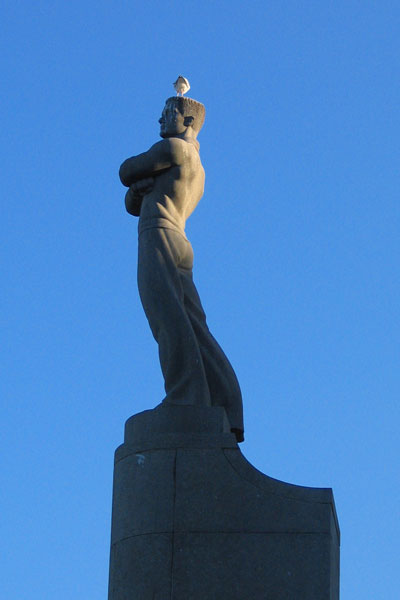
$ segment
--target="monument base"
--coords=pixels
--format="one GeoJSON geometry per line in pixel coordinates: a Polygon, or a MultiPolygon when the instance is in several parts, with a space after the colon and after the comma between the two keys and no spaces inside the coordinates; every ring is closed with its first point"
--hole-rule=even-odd
{"type": "Polygon", "coordinates": [[[152,410],[145,411],[128,419],[125,426],[125,443],[115,453],[109,600],[339,600],[339,529],[331,489],[295,486],[268,477],[251,466],[242,455],[230,430],[224,409],[219,407],[181,406],[162,404],[152,410]]]}

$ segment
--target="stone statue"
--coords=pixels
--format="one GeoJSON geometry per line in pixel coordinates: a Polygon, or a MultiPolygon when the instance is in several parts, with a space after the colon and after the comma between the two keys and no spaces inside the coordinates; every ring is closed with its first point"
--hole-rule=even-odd
{"type": "Polygon", "coordinates": [[[154,337],[158,343],[160,361],[166,392],[164,402],[182,405],[216,405],[225,407],[231,429],[239,442],[244,441],[243,413],[240,387],[233,369],[224,353],[208,329],[206,318],[192,276],[193,250],[185,234],[185,222],[195,209],[203,194],[205,175],[199,154],[199,144],[196,138],[204,122],[205,108],[203,104],[187,97],[172,97],[167,100],[160,121],[160,135],[162,139],[145,152],[124,161],[120,168],[120,181],[129,189],[125,198],[126,209],[131,214],[139,217],[138,286],[141,300],[154,337]]]}

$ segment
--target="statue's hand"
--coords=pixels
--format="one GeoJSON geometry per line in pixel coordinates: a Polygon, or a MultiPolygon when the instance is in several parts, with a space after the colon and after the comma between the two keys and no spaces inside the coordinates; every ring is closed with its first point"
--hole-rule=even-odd
{"type": "Polygon", "coordinates": [[[145,178],[147,179],[140,180],[135,183],[131,185],[125,197],[125,202],[126,210],[131,214],[135,216],[139,216],[142,200],[145,195],[151,191],[154,185],[154,178],[145,178]]]}
{"type": "Polygon", "coordinates": [[[154,179],[155,178],[152,177],[144,179],[138,181],[130,186],[130,190],[132,190],[135,195],[139,195],[142,197],[152,190],[152,189],[154,185],[154,179]]]}

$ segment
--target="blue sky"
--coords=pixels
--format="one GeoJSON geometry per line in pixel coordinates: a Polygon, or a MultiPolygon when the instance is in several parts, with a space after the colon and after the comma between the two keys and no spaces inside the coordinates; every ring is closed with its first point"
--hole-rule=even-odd
{"type": "Polygon", "coordinates": [[[296,484],[333,487],[342,534],[341,600],[398,600],[399,479],[399,161],[399,3],[381,0],[210,2],[4,0],[0,14],[2,244],[2,358],[1,397],[3,402],[1,524],[4,549],[0,577],[0,597],[9,600],[104,599],[107,590],[113,451],[122,441],[124,421],[132,414],[157,405],[164,395],[156,348],[140,305],[136,285],[136,221],[125,212],[118,168],[123,159],[147,149],[158,138],[158,118],[178,73],[189,77],[190,96],[206,104],[206,123],[199,137],[206,174],[206,194],[186,227],[195,252],[195,278],[212,330],[235,367],[244,395],[246,441],[241,447],[246,458],[267,475],[296,484]]]}

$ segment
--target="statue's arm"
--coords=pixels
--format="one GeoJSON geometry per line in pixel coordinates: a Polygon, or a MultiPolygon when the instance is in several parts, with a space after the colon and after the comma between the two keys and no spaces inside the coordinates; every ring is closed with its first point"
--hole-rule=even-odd
{"type": "Polygon", "coordinates": [[[144,195],[152,190],[154,183],[154,178],[148,178],[139,181],[136,183],[131,185],[128,190],[125,196],[125,204],[127,212],[135,216],[140,216],[141,205],[144,195]]]}
{"type": "Polygon", "coordinates": [[[120,168],[119,174],[121,182],[127,187],[129,187],[136,182],[146,178],[153,177],[169,168],[178,164],[181,159],[182,151],[181,145],[185,143],[178,139],[174,138],[168,138],[153,145],[148,151],[133,157],[129,158],[123,162],[120,168]]]}

